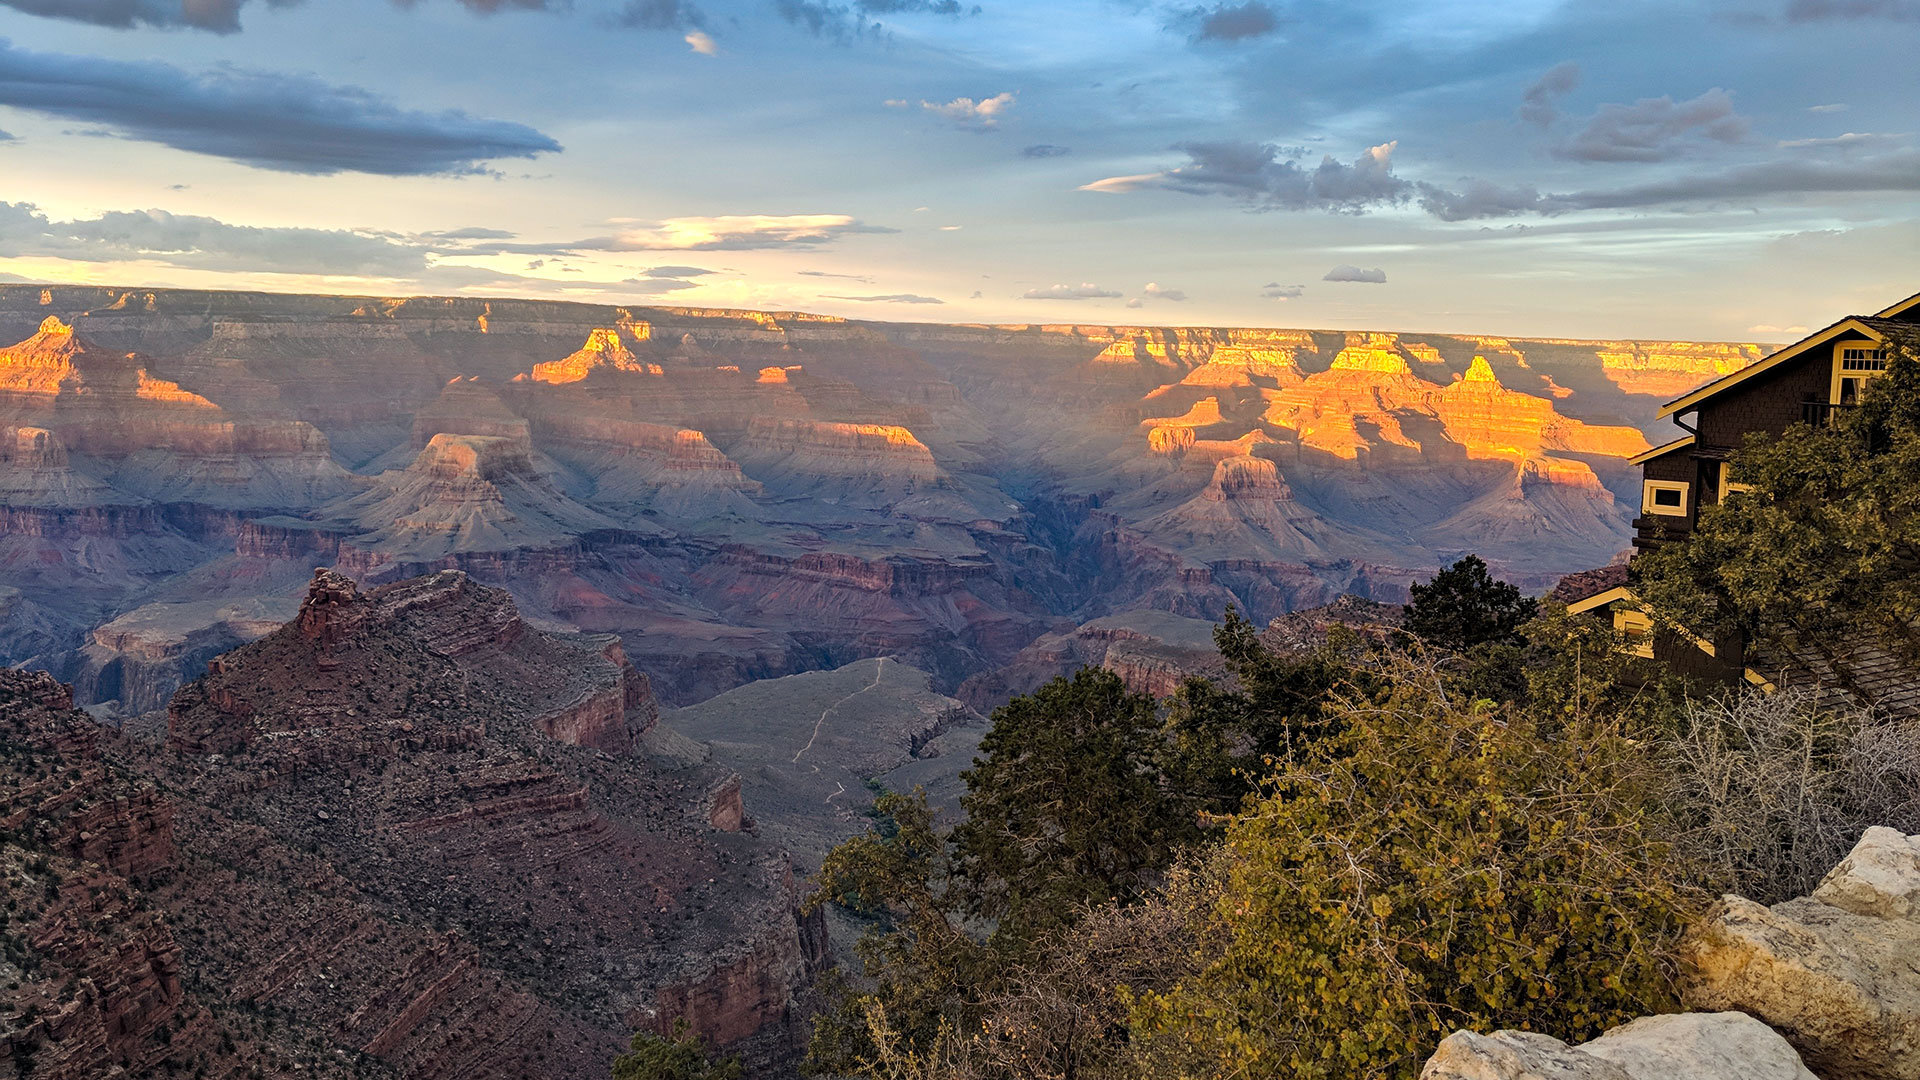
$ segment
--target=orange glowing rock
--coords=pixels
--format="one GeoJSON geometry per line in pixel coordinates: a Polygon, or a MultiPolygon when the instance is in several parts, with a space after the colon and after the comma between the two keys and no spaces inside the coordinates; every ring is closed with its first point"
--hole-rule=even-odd
{"type": "Polygon", "coordinates": [[[660,366],[641,361],[623,339],[623,329],[631,336],[631,326],[647,324],[629,324],[627,328],[595,328],[581,349],[560,360],[535,364],[532,373],[533,381],[554,384],[579,382],[597,374],[612,372],[640,375],[660,375],[660,366]]]}

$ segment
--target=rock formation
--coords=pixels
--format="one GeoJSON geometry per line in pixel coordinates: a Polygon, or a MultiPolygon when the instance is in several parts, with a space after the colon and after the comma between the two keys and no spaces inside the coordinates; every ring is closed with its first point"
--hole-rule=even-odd
{"type": "Polygon", "coordinates": [[[1813,894],[1766,907],[1732,895],[1689,942],[1685,954],[1692,974],[1685,996],[1698,1008],[1741,1009],[1772,1025],[1799,1049],[1809,1065],[1828,1080],[1895,1080],[1920,1075],[1920,975],[1912,959],[1920,953],[1920,839],[1879,827],[1869,828],[1850,854],[1825,877],[1813,894]]]}
{"type": "Polygon", "coordinates": [[[1788,1043],[1770,1028],[1742,1012],[1720,1012],[1645,1017],[1613,1029],[1587,1043],[1572,1047],[1550,1036],[1534,1032],[1500,1031],[1486,1037],[1462,1030],[1447,1038],[1422,1070],[1421,1080],[1740,1080],[1817,1080],[1788,1043]]]}
{"type": "Polygon", "coordinates": [[[1750,346],[1190,327],[884,325],[794,313],[628,307],[501,299],[339,297],[0,284],[0,340],[27,339],[0,357],[0,567],[7,571],[0,659],[36,664],[74,682],[84,700],[134,712],[156,705],[213,652],[245,641],[300,601],[307,572],[322,563],[373,581],[454,567],[510,589],[531,620],[622,636],[666,700],[686,704],[743,682],[892,653],[929,672],[946,693],[1060,628],[1143,607],[1211,620],[1229,602],[1263,620],[1356,590],[1387,601],[1462,552],[1478,551],[1506,578],[1542,590],[1566,570],[1602,562],[1622,546],[1639,492],[1625,458],[1641,447],[1657,384],[1707,378],[1756,353],[1750,346]]]}

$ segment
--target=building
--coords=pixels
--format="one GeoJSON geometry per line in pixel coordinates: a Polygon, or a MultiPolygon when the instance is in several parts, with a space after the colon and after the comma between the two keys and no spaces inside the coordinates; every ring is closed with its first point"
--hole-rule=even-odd
{"type": "MultiPolygon", "coordinates": [[[[1644,550],[1692,531],[1702,509],[1719,503],[1735,486],[1729,476],[1729,460],[1750,433],[1780,434],[1796,423],[1827,424],[1842,410],[1857,406],[1868,383],[1886,371],[1889,339],[1894,335],[1920,333],[1920,293],[1873,314],[1849,316],[1742,369],[1712,381],[1662,407],[1657,417],[1672,419],[1685,435],[1631,459],[1643,472],[1640,513],[1634,522],[1634,548],[1644,550]]],[[[1604,586],[1569,600],[1570,612],[1611,612],[1614,623],[1642,655],[1655,656],[1674,667],[1705,678],[1772,687],[1771,676],[1750,666],[1743,641],[1707,641],[1686,633],[1654,633],[1652,620],[1639,604],[1624,573],[1593,581],[1604,586]]],[[[1892,664],[1894,658],[1865,655],[1860,660],[1872,669],[1892,664]]]]}

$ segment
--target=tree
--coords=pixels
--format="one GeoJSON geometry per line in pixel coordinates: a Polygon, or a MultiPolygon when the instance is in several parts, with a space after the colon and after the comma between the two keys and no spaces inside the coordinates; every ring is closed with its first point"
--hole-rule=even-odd
{"type": "Polygon", "coordinates": [[[1264,790],[1235,819],[1208,864],[1220,892],[1200,930],[1196,972],[1171,990],[1144,997],[1136,1020],[1185,1065],[1182,1076],[1413,1077],[1441,1037],[1458,1027],[1539,1029],[1577,1042],[1636,1015],[1673,1006],[1676,936],[1705,902],[1673,855],[1640,728],[1611,715],[1536,716],[1528,708],[1454,696],[1433,668],[1401,662],[1372,697],[1336,691],[1328,708],[1337,730],[1277,767],[1264,790]]]}
{"type": "Polygon", "coordinates": [[[1129,903],[1151,888],[1179,845],[1196,837],[1194,812],[1166,790],[1154,768],[1163,739],[1156,700],[1128,689],[1119,675],[1103,668],[1083,668],[1070,679],[1060,678],[998,709],[972,769],[961,775],[968,789],[961,801],[967,819],[953,831],[957,863],[969,889],[970,915],[993,922],[999,939],[1024,940],[1061,924],[1076,908],[1111,901],[1129,903]]]}
{"type": "Polygon", "coordinates": [[[636,1033],[632,1038],[629,1052],[618,1057],[612,1067],[612,1080],[739,1080],[744,1074],[744,1066],[736,1054],[717,1060],[709,1060],[709,1053],[701,1036],[691,1033],[685,1019],[676,1019],[671,1036],[665,1037],[646,1032],[636,1033]]]}
{"type": "Polygon", "coordinates": [[[1776,438],[1754,433],[1732,459],[1733,479],[1748,487],[1701,511],[1694,531],[1669,540],[1636,558],[1637,591],[1666,627],[1715,641],[1738,639],[1772,656],[1793,650],[1818,657],[1843,684],[1856,646],[1874,640],[1913,661],[1920,660],[1920,448],[1920,360],[1912,343],[1895,341],[1885,376],[1873,381],[1859,409],[1847,410],[1832,426],[1795,425],[1776,438]]]}
{"type": "Polygon", "coordinates": [[[1483,560],[1470,553],[1436,574],[1428,583],[1410,585],[1411,601],[1406,610],[1404,629],[1430,644],[1461,652],[1487,644],[1519,644],[1521,627],[1536,615],[1539,602],[1523,595],[1518,586],[1493,578],[1483,560]]]}

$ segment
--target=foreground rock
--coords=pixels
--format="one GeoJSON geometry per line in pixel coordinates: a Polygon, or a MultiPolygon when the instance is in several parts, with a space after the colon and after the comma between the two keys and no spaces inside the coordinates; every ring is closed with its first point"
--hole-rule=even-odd
{"type": "Polygon", "coordinates": [[[294,621],[212,661],[206,676],[173,696],[164,743],[98,731],[56,682],[13,672],[0,679],[0,876],[6,895],[32,898],[0,928],[0,1078],[26,1057],[46,1076],[156,1075],[155,1070],[225,1077],[266,1062],[272,1075],[329,1075],[312,1061],[341,1063],[343,1073],[414,1078],[599,1078],[634,1028],[667,1028],[680,1017],[711,1040],[743,1050],[760,1075],[781,1075],[802,1037],[794,1001],[825,956],[821,920],[797,915],[797,882],[784,853],[740,828],[746,813],[725,769],[695,761],[665,773],[635,751],[658,716],[648,685],[610,635],[551,634],[526,623],[507,594],[452,570],[363,592],[349,578],[319,570],[294,621]]]}
{"type": "Polygon", "coordinates": [[[1846,859],[1829,873],[1812,895],[1768,907],[1730,895],[1706,927],[1687,944],[1687,958],[1695,974],[1686,996],[1699,1008],[1741,1008],[1779,1029],[1823,1076],[1848,1080],[1905,1080],[1920,1075],[1920,839],[1879,827],[1869,829],[1846,859]]]}
{"type": "Polygon", "coordinates": [[[1614,1029],[1592,1041],[1575,1047],[1538,1032],[1502,1031],[1487,1036],[1461,1030],[1444,1041],[1421,1073],[1422,1080],[1815,1080],[1790,1045],[1764,1024],[1740,1012],[1720,1012],[1645,1017],[1614,1029]]]}

